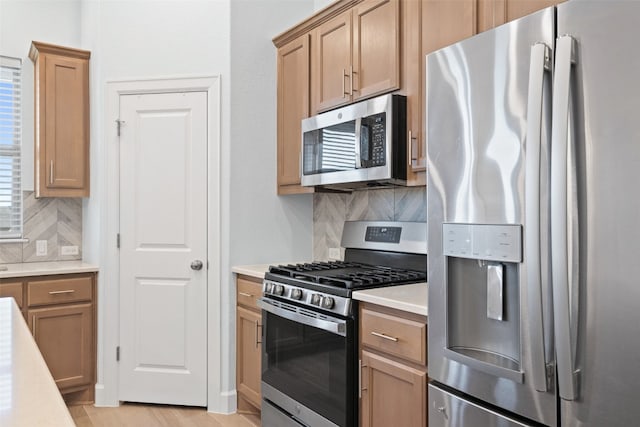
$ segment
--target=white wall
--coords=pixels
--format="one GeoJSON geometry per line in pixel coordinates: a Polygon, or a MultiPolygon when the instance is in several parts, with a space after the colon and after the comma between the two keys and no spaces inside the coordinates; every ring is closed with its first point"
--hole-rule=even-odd
{"type": "Polygon", "coordinates": [[[314,0],[314,11],[318,11],[326,7],[330,4],[334,2],[336,0],[314,0]]]}
{"type": "Polygon", "coordinates": [[[0,0],[0,55],[21,58],[23,62],[22,103],[22,119],[23,175],[22,179],[23,189],[33,191],[34,170],[34,123],[33,64],[28,57],[29,48],[32,40],[40,41],[77,48],[80,44],[80,0],[59,0],[55,1],[47,0],[34,1],[28,0],[0,0]]]}
{"type": "MultiPolygon", "coordinates": [[[[106,245],[112,236],[107,235],[106,218],[113,213],[114,207],[107,203],[106,179],[109,174],[117,173],[116,164],[107,164],[106,145],[113,141],[105,141],[107,127],[116,125],[106,121],[106,87],[108,82],[138,79],[154,79],[172,77],[221,76],[221,120],[222,157],[229,159],[229,98],[230,37],[229,0],[152,1],[148,0],[113,1],[109,0],[83,0],[82,20],[82,39],[86,48],[93,51],[91,78],[92,86],[92,197],[85,205],[85,239],[88,260],[106,265],[110,262],[106,245]]],[[[114,405],[118,403],[118,367],[113,355],[118,342],[118,278],[109,271],[103,271],[99,285],[100,316],[99,321],[99,373],[96,400],[97,404],[114,405]]],[[[225,398],[231,391],[221,388],[219,360],[216,354],[210,354],[209,409],[219,411],[228,410],[228,402],[225,398]]],[[[221,187],[228,192],[229,161],[223,162],[221,187]]],[[[221,326],[210,319],[209,330],[216,330],[221,326]]],[[[228,247],[228,241],[222,240],[222,248],[228,247]]],[[[214,281],[213,286],[219,286],[218,281],[214,281]]],[[[218,272],[210,272],[214,277],[218,272]]]]}
{"type": "MultiPolygon", "coordinates": [[[[312,259],[312,195],[276,196],[276,50],[271,39],[313,13],[313,0],[231,0],[231,133],[230,224],[229,265],[235,265],[284,262],[312,259]]],[[[231,325],[235,324],[235,313],[233,307],[235,301],[234,286],[224,286],[222,299],[231,303],[222,307],[222,318],[231,325]]],[[[228,328],[222,342],[235,343],[234,328],[228,328]]],[[[231,364],[223,367],[223,371],[235,373],[235,361],[232,348],[229,359],[231,364]]],[[[231,283],[233,279],[229,271],[226,276],[231,283]]]]}
{"type": "MultiPolygon", "coordinates": [[[[237,264],[277,262],[311,258],[312,199],[309,195],[281,197],[276,196],[276,51],[270,39],[313,12],[315,0],[75,0],[0,0],[0,53],[25,58],[32,39],[91,50],[91,197],[84,200],[84,259],[105,266],[107,249],[114,237],[107,234],[106,218],[114,209],[107,202],[107,175],[118,172],[107,160],[106,128],[115,124],[106,121],[106,82],[126,80],[221,75],[221,217],[222,241],[221,281],[212,284],[221,295],[220,307],[211,308],[221,321],[210,320],[209,328],[221,328],[218,350],[209,355],[210,384],[209,409],[222,412],[233,410],[235,406],[234,288],[231,266],[237,264]]],[[[99,273],[98,302],[98,382],[96,398],[98,404],[111,405],[118,403],[117,384],[118,371],[114,356],[118,340],[118,279],[103,269],[99,273]]],[[[33,146],[33,92],[24,95],[25,146],[33,146]]],[[[25,72],[25,89],[34,77],[25,72]]]]}

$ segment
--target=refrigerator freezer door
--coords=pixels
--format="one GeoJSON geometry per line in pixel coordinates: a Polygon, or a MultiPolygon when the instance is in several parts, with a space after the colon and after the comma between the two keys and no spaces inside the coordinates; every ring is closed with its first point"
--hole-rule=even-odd
{"type": "MultiPolygon", "coordinates": [[[[473,236],[463,237],[465,224],[469,230],[488,224],[522,227],[523,248],[535,237],[542,248],[548,246],[548,235],[543,231],[533,238],[529,233],[525,189],[528,101],[530,79],[532,47],[543,45],[540,67],[544,67],[547,52],[552,53],[555,37],[555,8],[550,8],[455,44],[427,56],[428,183],[427,188],[428,223],[429,335],[428,351],[430,376],[434,381],[522,417],[550,426],[558,424],[555,391],[546,392],[546,362],[552,365],[550,288],[548,251],[537,251],[540,258],[536,264],[542,279],[529,284],[527,272],[528,259],[522,257],[523,251],[505,259],[502,283],[490,271],[496,259],[489,255],[476,256],[473,250],[473,236]],[[462,234],[452,242],[442,234],[452,226],[462,234]],[[530,330],[545,330],[545,334],[530,334],[530,330]],[[534,302],[529,295],[537,293],[541,296],[534,302]],[[496,291],[503,291],[501,299],[496,291]]],[[[540,158],[535,200],[540,202],[535,208],[544,215],[537,218],[540,230],[547,230],[545,215],[548,205],[548,186],[549,106],[542,101],[534,105],[545,111],[538,113],[537,123],[540,127],[535,146],[540,158]]],[[[551,73],[547,70],[545,75],[535,75],[540,81],[536,95],[541,96],[551,73]]],[[[444,426],[438,418],[430,419],[430,427],[444,426]]]]}
{"type": "MultiPolygon", "coordinates": [[[[561,388],[561,423],[563,427],[629,426],[638,424],[640,417],[640,340],[637,335],[640,322],[640,263],[637,258],[640,251],[640,199],[637,188],[640,159],[640,57],[637,50],[640,37],[640,1],[577,1],[562,3],[557,9],[558,35],[569,35],[575,39],[575,63],[572,68],[570,102],[568,142],[568,157],[575,163],[567,165],[568,177],[577,193],[577,203],[569,203],[567,228],[568,282],[570,334],[556,339],[569,340],[563,344],[569,346],[577,374],[575,398],[561,388]]],[[[574,375],[559,366],[558,376],[574,375]]]]}
{"type": "Polygon", "coordinates": [[[429,401],[429,425],[433,424],[445,427],[533,427],[533,424],[528,423],[524,423],[490,409],[481,406],[440,388],[430,384],[428,389],[429,401]]]}

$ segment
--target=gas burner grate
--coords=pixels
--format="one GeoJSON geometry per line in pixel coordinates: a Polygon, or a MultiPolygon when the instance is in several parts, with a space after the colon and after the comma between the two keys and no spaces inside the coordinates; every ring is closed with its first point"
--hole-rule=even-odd
{"type": "Polygon", "coordinates": [[[270,266],[269,271],[275,274],[280,274],[292,277],[296,276],[296,273],[317,272],[348,268],[355,268],[362,267],[362,264],[342,261],[328,261],[326,262],[320,262],[304,263],[275,266],[270,266]]]}
{"type": "Polygon", "coordinates": [[[422,272],[381,266],[376,266],[352,262],[335,261],[319,262],[295,264],[276,266],[271,266],[268,272],[302,281],[347,289],[362,288],[405,283],[426,280],[426,274],[422,272]]]}

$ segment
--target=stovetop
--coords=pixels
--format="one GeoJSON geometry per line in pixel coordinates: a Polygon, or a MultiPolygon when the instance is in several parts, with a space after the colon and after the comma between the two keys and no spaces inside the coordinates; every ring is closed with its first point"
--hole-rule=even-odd
{"type": "Polygon", "coordinates": [[[363,221],[351,221],[344,224],[341,246],[345,249],[344,261],[317,262],[271,266],[265,276],[263,287],[263,299],[274,304],[284,303],[345,316],[353,315],[351,297],[352,291],[389,286],[423,282],[427,280],[426,223],[363,221]]]}
{"type": "Polygon", "coordinates": [[[394,267],[374,265],[347,261],[329,261],[275,266],[271,266],[265,276],[263,287],[263,296],[267,299],[273,299],[296,303],[314,310],[318,309],[324,311],[343,316],[349,316],[353,315],[351,295],[353,291],[381,287],[421,282],[426,281],[426,273],[422,271],[411,270],[394,267]]]}
{"type": "Polygon", "coordinates": [[[426,280],[426,273],[419,271],[408,270],[394,267],[367,265],[362,263],[343,261],[330,261],[326,262],[318,262],[272,266],[268,269],[271,274],[299,280],[316,284],[321,284],[334,287],[355,290],[383,286],[417,282],[426,280]]]}

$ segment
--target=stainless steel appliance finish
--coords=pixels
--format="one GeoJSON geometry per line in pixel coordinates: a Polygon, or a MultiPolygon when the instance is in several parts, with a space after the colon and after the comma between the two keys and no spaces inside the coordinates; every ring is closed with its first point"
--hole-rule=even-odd
{"type": "Polygon", "coordinates": [[[640,162],[640,135],[637,110],[640,105],[640,57],[637,53],[637,44],[640,34],[640,1],[571,1],[558,6],[558,35],[571,35],[572,41],[560,36],[557,43],[554,89],[551,172],[551,215],[555,329],[559,391],[561,399],[561,426],[637,426],[640,414],[637,398],[640,393],[640,342],[637,329],[640,322],[640,289],[637,282],[640,272],[637,256],[640,252],[640,200],[633,189],[637,182],[640,162]],[[566,178],[569,184],[563,203],[555,203],[555,197],[566,178]],[[567,262],[560,265],[563,242],[566,246],[567,262]],[[561,159],[570,157],[565,168],[561,159]]]}
{"type": "Polygon", "coordinates": [[[268,410],[261,415],[263,427],[305,426],[310,427],[336,426],[341,427],[354,427],[358,425],[358,389],[360,370],[358,366],[358,319],[357,302],[351,299],[352,292],[356,290],[426,281],[426,227],[424,223],[373,221],[345,222],[341,244],[345,247],[345,261],[317,262],[289,265],[271,266],[265,276],[262,298],[257,303],[263,309],[262,368],[263,403],[268,410]]]}
{"type": "Polygon", "coordinates": [[[572,0],[513,22],[428,55],[428,147],[429,309],[430,427],[512,425],[480,416],[472,423],[467,404],[526,425],[534,423],[566,427],[626,426],[638,424],[640,409],[636,402],[640,389],[640,340],[634,339],[640,319],[640,289],[635,282],[640,273],[636,256],[640,251],[640,201],[623,190],[637,181],[640,152],[637,112],[640,106],[640,57],[635,54],[640,22],[640,1],[598,1],[572,0]],[[447,241],[448,225],[505,225],[522,229],[522,257],[501,261],[485,256],[470,256],[447,241]],[[498,263],[504,271],[502,283],[492,270],[498,263]]]}
{"type": "Polygon", "coordinates": [[[259,299],[256,304],[263,310],[295,322],[327,331],[339,335],[346,336],[346,320],[335,318],[316,312],[311,312],[307,309],[275,300],[269,299],[259,299]]]}
{"type": "Polygon", "coordinates": [[[430,384],[428,387],[428,393],[431,404],[429,407],[429,425],[436,424],[434,425],[449,427],[533,427],[532,423],[526,423],[477,404],[430,384]]]}
{"type": "Polygon", "coordinates": [[[272,386],[263,382],[261,390],[263,398],[263,403],[266,407],[267,413],[263,405],[261,415],[262,426],[293,427],[303,426],[324,427],[340,427],[325,418],[320,416],[312,410],[296,401],[272,386]]]}
{"type": "Polygon", "coordinates": [[[347,221],[344,225],[341,241],[341,246],[347,248],[354,248],[422,254],[427,254],[427,223],[417,222],[372,221],[347,221]],[[376,233],[371,232],[372,227],[376,227],[376,233]],[[386,236],[386,238],[376,238],[386,236]]]}
{"type": "Polygon", "coordinates": [[[387,94],[327,112],[302,120],[301,175],[301,185],[306,186],[326,186],[350,189],[369,186],[388,185],[404,185],[406,181],[406,97],[399,95],[387,94]]]}

